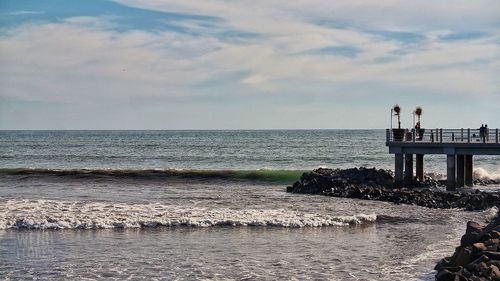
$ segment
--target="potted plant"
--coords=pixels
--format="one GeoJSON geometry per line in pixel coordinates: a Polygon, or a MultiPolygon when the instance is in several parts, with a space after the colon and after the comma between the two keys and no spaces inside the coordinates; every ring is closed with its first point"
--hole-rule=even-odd
{"type": "Polygon", "coordinates": [[[400,117],[401,109],[399,105],[397,103],[392,109],[393,113],[394,111],[394,116],[397,116],[398,122],[398,128],[394,128],[392,129],[393,137],[394,141],[403,141],[405,130],[401,128],[401,124],[400,117]]]}
{"type": "Polygon", "coordinates": [[[421,128],[420,118],[422,114],[422,108],[419,106],[417,106],[415,112],[416,116],[417,114],[417,119],[418,119],[417,123],[415,127],[416,133],[418,137],[418,140],[422,140],[425,132],[425,129],[421,128]]]}

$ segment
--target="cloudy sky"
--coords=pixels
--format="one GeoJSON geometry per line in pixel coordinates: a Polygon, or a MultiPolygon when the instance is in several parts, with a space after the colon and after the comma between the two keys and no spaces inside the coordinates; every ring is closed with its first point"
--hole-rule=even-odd
{"type": "Polygon", "coordinates": [[[137,0],[0,0],[0,129],[161,129],[216,128],[221,129],[254,128],[383,128],[389,126],[390,107],[398,102],[402,107],[403,125],[411,126],[413,108],[419,104],[424,110],[423,127],[479,127],[481,123],[488,123],[490,127],[500,127],[500,1],[496,0],[380,0],[374,1],[346,0],[137,0]]]}

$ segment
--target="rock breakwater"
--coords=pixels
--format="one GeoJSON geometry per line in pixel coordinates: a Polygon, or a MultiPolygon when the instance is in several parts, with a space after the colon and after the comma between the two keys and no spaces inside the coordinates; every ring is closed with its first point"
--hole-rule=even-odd
{"type": "Polygon", "coordinates": [[[387,201],[399,204],[412,204],[432,208],[462,208],[468,210],[483,210],[495,206],[500,206],[500,194],[489,192],[482,192],[478,190],[473,190],[448,192],[438,188],[443,182],[428,177],[422,182],[415,181],[411,184],[412,188],[394,188],[394,178],[391,171],[379,169],[363,168],[339,169],[329,169],[321,168],[303,174],[300,180],[296,182],[291,186],[287,187],[287,192],[309,194],[316,194],[335,197],[351,198],[369,200],[387,201]]]}
{"type": "Polygon", "coordinates": [[[454,254],[450,257],[442,259],[435,267],[437,271],[436,278],[437,281],[444,281],[463,280],[467,281],[500,280],[500,218],[497,214],[497,217],[484,227],[477,223],[471,221],[467,223],[466,233],[462,236],[460,246],[456,248],[454,254]]]}

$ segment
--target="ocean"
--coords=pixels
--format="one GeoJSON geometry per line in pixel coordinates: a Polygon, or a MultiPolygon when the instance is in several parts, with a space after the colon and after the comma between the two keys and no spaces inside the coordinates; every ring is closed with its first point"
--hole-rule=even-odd
{"type": "MultiPolygon", "coordinates": [[[[385,146],[385,130],[177,130],[173,131],[0,131],[0,276],[4,279],[65,280],[69,279],[154,280],[433,280],[433,267],[438,260],[453,253],[468,220],[484,221],[496,211],[468,212],[461,210],[439,210],[381,202],[286,193],[286,187],[299,179],[303,172],[319,167],[346,168],[365,166],[392,170],[394,160],[385,146]]],[[[475,177],[498,178],[500,173],[500,157],[475,157],[475,177]]],[[[439,178],[445,170],[446,157],[442,156],[426,156],[425,171],[439,178]]],[[[499,185],[485,188],[497,191],[499,185]]]]}

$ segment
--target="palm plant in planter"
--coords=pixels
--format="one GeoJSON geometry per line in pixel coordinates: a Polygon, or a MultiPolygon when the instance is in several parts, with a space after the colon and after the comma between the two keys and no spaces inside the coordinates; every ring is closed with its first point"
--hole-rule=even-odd
{"type": "Polygon", "coordinates": [[[422,140],[425,132],[425,129],[421,128],[420,118],[422,114],[422,108],[419,106],[417,106],[415,112],[416,116],[417,114],[418,121],[415,127],[416,133],[418,137],[418,140],[422,140]]]}
{"type": "Polygon", "coordinates": [[[392,112],[393,111],[395,116],[397,116],[398,122],[398,128],[393,128],[392,130],[394,141],[402,141],[404,137],[404,134],[405,130],[401,128],[401,123],[400,119],[401,107],[397,104],[392,108],[392,112]]]}

